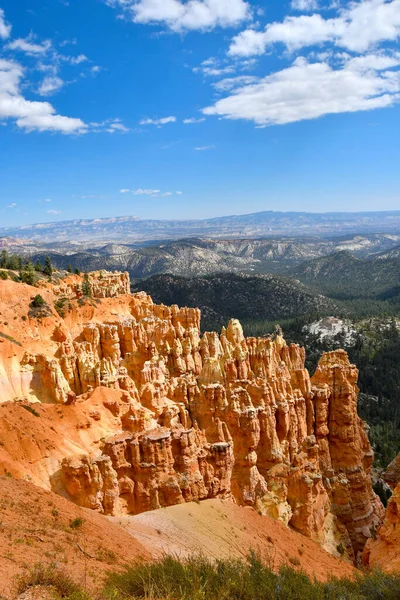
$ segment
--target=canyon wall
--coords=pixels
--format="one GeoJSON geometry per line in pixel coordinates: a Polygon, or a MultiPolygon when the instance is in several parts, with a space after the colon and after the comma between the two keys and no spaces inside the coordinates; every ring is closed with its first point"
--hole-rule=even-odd
{"type": "MultiPolygon", "coordinates": [[[[82,279],[73,275],[55,285],[43,283],[43,293],[51,314],[42,318],[29,317],[20,329],[16,325],[1,351],[3,400],[36,401],[68,408],[68,415],[78,414],[101,389],[101,403],[90,420],[90,436],[78,442],[74,431],[64,452],[49,448],[39,461],[47,461],[44,470],[35,472],[35,477],[78,504],[110,515],[133,514],[189,501],[217,497],[255,508],[260,514],[268,514],[319,542],[332,552],[359,560],[367,539],[374,533],[382,518],[382,506],[372,490],[370,475],[373,453],[357,411],[357,370],[343,350],[324,354],[312,379],[304,366],[305,350],[296,345],[287,345],[280,331],[267,338],[245,338],[240,323],[233,319],[220,334],[210,332],[200,336],[200,313],[199,309],[158,306],[144,293],[130,295],[128,274],[90,274],[92,299],[82,299],[82,279]],[[68,299],[68,309],[62,317],[52,309],[60,297],[68,299]]],[[[18,283],[20,289],[18,302],[12,312],[21,320],[34,289],[18,283]]],[[[7,312],[12,291],[0,290],[0,315],[7,312]]],[[[52,426],[67,435],[64,423],[56,417],[52,426]]],[[[7,460],[12,462],[14,449],[6,444],[7,460]]]]}
{"type": "Polygon", "coordinates": [[[393,493],[388,502],[385,518],[382,525],[374,536],[368,540],[363,553],[363,561],[366,566],[373,567],[378,567],[386,571],[400,571],[400,453],[390,464],[382,476],[383,480],[392,487],[393,493]]]}

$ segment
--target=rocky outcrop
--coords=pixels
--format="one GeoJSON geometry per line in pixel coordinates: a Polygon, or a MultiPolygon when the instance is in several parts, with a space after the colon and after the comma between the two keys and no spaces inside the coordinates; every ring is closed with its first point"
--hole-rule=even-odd
{"type": "Polygon", "coordinates": [[[375,536],[367,542],[364,550],[363,561],[366,566],[373,567],[378,567],[387,571],[400,571],[400,453],[389,465],[381,477],[392,488],[393,493],[388,502],[385,518],[382,525],[375,536]]]}
{"type": "Polygon", "coordinates": [[[386,571],[400,571],[400,485],[397,485],[390,500],[389,500],[384,521],[374,538],[368,540],[363,553],[363,561],[366,566],[373,567],[378,567],[386,571]]]}
{"type": "MultiPolygon", "coordinates": [[[[88,278],[92,298],[114,298],[123,295],[130,294],[130,281],[128,272],[120,273],[118,272],[112,273],[102,270],[89,273],[88,278]]],[[[64,297],[68,298],[76,296],[80,297],[82,293],[83,276],[71,275],[58,285],[53,287],[54,294],[59,297],[64,297]]]]}
{"type": "Polygon", "coordinates": [[[394,490],[400,482],[400,453],[395,458],[389,465],[386,470],[382,475],[382,479],[394,490]]]}
{"type": "MultiPolygon", "coordinates": [[[[111,297],[115,280],[125,289],[130,284],[124,276],[91,274],[90,279],[104,295],[101,302],[74,320],[71,315],[54,325],[50,333],[49,354],[28,351],[23,360],[24,369],[31,371],[32,385],[38,399],[67,405],[71,411],[100,387],[110,389],[110,400],[104,400],[104,406],[118,421],[113,435],[99,439],[86,455],[70,453],[62,460],[60,477],[66,494],[78,504],[109,514],[134,514],[160,507],[209,498],[228,499],[279,519],[305,535],[317,540],[335,553],[340,545],[350,558],[359,558],[365,543],[380,523],[382,508],[372,489],[370,475],[373,454],[357,410],[357,370],[342,350],[323,355],[312,380],[304,366],[305,350],[296,345],[287,345],[280,331],[266,338],[245,338],[240,323],[233,319],[220,335],[210,332],[200,336],[200,311],[196,309],[158,306],[144,293],[111,297]],[[121,401],[116,401],[114,391],[121,392],[121,401]]],[[[39,326],[37,335],[49,340],[49,324],[39,326]]]]}

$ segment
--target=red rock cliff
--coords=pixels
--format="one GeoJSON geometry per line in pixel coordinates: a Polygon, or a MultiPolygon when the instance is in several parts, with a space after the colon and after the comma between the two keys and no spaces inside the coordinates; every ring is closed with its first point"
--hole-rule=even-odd
{"type": "MultiPolygon", "coordinates": [[[[106,418],[108,435],[95,436],[96,420],[91,421],[91,435],[77,446],[75,441],[47,462],[41,476],[43,484],[63,489],[75,503],[109,514],[136,513],[192,500],[223,498],[256,508],[260,513],[272,515],[305,535],[314,538],[335,553],[340,543],[351,558],[359,557],[365,543],[380,522],[382,507],[372,490],[370,472],[373,454],[357,410],[357,370],[343,351],[324,354],[312,380],[304,366],[305,350],[296,345],[288,346],[280,334],[267,338],[245,338],[239,322],[233,319],[221,333],[200,334],[200,310],[155,305],[145,293],[128,295],[129,280],[125,274],[91,274],[92,290],[100,300],[81,304],[79,283],[74,275],[54,288],[43,288],[50,309],[59,297],[68,297],[71,307],[62,319],[56,312],[40,320],[29,319],[21,330],[15,329],[17,348],[4,346],[0,376],[4,400],[23,399],[70,405],[70,411],[80,411],[96,388],[105,388],[97,418],[104,424],[104,409],[114,420],[106,418]]],[[[23,313],[33,289],[14,283],[20,288],[17,314],[23,313]]],[[[1,308],[7,312],[12,292],[0,291],[1,308]]],[[[11,461],[14,448],[6,448],[11,461]]]]}

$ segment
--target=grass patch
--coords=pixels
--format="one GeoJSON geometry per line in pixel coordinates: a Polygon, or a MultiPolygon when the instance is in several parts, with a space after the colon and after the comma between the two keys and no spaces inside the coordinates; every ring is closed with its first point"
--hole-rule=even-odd
{"type": "Polygon", "coordinates": [[[84,522],[83,518],[82,518],[79,517],[70,522],[70,525],[69,525],[71,529],[77,529],[81,528],[84,522]]]}
{"type": "Polygon", "coordinates": [[[55,593],[55,600],[61,599],[70,600],[89,600],[89,597],[83,589],[75,583],[71,577],[62,571],[54,567],[54,565],[45,566],[38,563],[27,573],[18,577],[16,581],[16,592],[18,596],[35,586],[42,586],[50,588],[55,593]]]}
{"type": "Polygon", "coordinates": [[[38,565],[17,580],[17,594],[22,593],[36,585],[46,586],[55,592],[55,599],[72,600],[339,600],[398,600],[400,596],[400,575],[383,573],[378,571],[357,575],[354,580],[332,579],[325,583],[318,582],[310,578],[299,568],[294,569],[289,566],[282,566],[278,573],[273,572],[255,553],[251,553],[246,560],[231,559],[212,561],[201,555],[183,560],[168,555],[153,563],[141,563],[125,568],[123,572],[109,573],[104,587],[91,596],[73,582],[68,575],[52,566],[44,566],[38,565]]]}
{"type": "Polygon", "coordinates": [[[255,554],[251,553],[246,561],[236,560],[220,560],[213,562],[204,557],[194,557],[183,561],[168,555],[156,563],[138,565],[127,568],[124,572],[109,575],[105,592],[107,598],[122,600],[147,599],[160,600],[339,600],[398,600],[400,596],[400,575],[388,574],[377,572],[358,576],[354,581],[332,579],[326,583],[320,583],[309,578],[301,569],[283,565],[276,574],[255,554]]]}

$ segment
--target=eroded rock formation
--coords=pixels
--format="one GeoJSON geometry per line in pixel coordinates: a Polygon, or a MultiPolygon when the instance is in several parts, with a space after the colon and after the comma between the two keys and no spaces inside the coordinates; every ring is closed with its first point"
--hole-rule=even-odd
{"type": "MultiPolygon", "coordinates": [[[[85,455],[68,452],[58,464],[59,476],[67,496],[78,504],[109,514],[132,514],[189,501],[210,498],[228,499],[277,518],[307,536],[317,540],[334,552],[340,543],[350,558],[359,558],[366,541],[379,524],[382,516],[382,506],[372,490],[370,475],[373,454],[357,410],[357,370],[343,350],[323,355],[312,380],[304,367],[305,350],[296,345],[288,346],[279,331],[267,338],[245,338],[240,323],[233,319],[221,333],[200,334],[200,311],[196,309],[158,306],[144,293],[128,295],[129,279],[124,275],[102,273],[89,276],[94,296],[102,299],[98,305],[76,309],[77,317],[70,314],[37,324],[32,337],[39,338],[46,351],[36,352],[27,344],[20,362],[26,388],[30,376],[31,392],[38,400],[68,405],[73,411],[99,387],[122,391],[118,401],[112,393],[102,404],[116,419],[115,431],[93,444],[85,455]]],[[[54,296],[80,297],[79,283],[72,277],[54,290],[54,296]]]]}
{"type": "Polygon", "coordinates": [[[366,566],[377,567],[387,571],[400,571],[400,453],[388,467],[382,477],[390,486],[393,490],[393,494],[388,502],[385,518],[382,525],[379,529],[376,536],[368,540],[364,550],[363,561],[366,566]]]}

